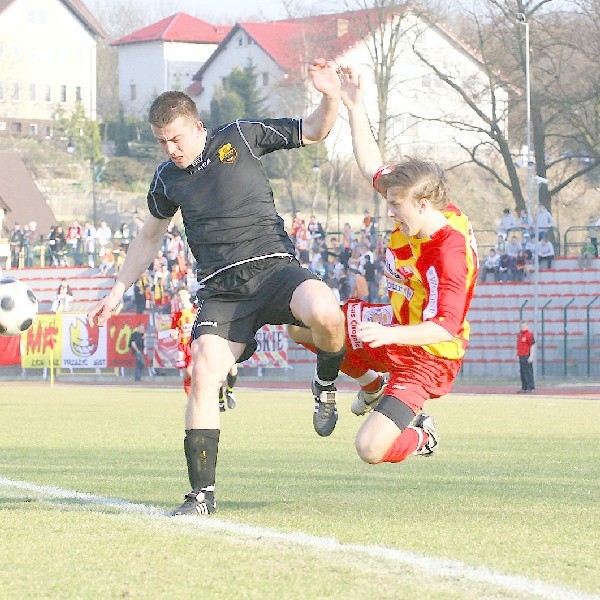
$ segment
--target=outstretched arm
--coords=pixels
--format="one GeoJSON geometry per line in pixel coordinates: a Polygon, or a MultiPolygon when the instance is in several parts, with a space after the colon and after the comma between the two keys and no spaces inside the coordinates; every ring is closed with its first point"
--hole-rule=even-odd
{"type": "Polygon", "coordinates": [[[315,110],[302,120],[302,144],[307,145],[321,141],[328,135],[336,120],[339,112],[340,93],[341,83],[337,73],[335,63],[321,59],[317,59],[307,69],[313,85],[322,95],[321,101],[315,110]]]}
{"type": "Polygon", "coordinates": [[[342,100],[348,111],[352,138],[354,156],[360,171],[368,181],[372,182],[373,176],[383,163],[379,148],[373,136],[363,100],[361,76],[353,66],[345,66],[341,68],[344,75],[341,93],[342,100]]]}
{"type": "Polygon", "coordinates": [[[169,223],[169,219],[158,219],[148,214],[142,228],[132,241],[128,249],[126,259],[119,273],[117,280],[108,295],[97,303],[88,313],[88,321],[90,325],[100,326],[105,325],[112,312],[119,304],[125,291],[138,279],[155,257],[169,223]]]}

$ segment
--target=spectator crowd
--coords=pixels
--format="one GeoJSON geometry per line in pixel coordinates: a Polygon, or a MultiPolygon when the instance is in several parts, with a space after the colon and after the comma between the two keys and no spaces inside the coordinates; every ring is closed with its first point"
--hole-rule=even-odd
{"type": "MultiPolygon", "coordinates": [[[[295,247],[296,257],[301,265],[320,276],[334,292],[341,304],[353,296],[370,302],[387,302],[387,292],[384,271],[387,234],[376,230],[375,219],[366,210],[359,228],[354,229],[346,222],[340,232],[328,232],[313,214],[307,219],[297,211],[288,231],[295,247]]],[[[44,240],[38,233],[35,221],[22,226],[16,223],[9,237],[11,265],[34,267],[35,251],[45,256],[39,262],[48,266],[86,266],[99,269],[102,275],[116,276],[123,264],[130,242],[144,224],[137,216],[131,225],[123,223],[113,231],[105,220],[93,225],[89,222],[79,223],[76,219],[65,229],[60,225],[54,226],[44,240]]],[[[480,282],[530,281],[536,253],[540,269],[551,269],[556,252],[553,245],[554,223],[551,214],[540,204],[536,222],[523,210],[517,217],[506,207],[498,223],[496,242],[481,259],[480,282]]],[[[177,291],[185,286],[192,294],[196,291],[195,263],[185,239],[185,233],[171,222],[156,257],[125,297],[125,308],[140,313],[146,311],[169,312],[177,309],[177,291]]],[[[600,220],[590,215],[586,240],[581,246],[579,262],[581,268],[588,268],[598,255],[598,235],[600,220]]],[[[55,302],[63,310],[67,310],[72,297],[63,286],[55,302]]]]}
{"type": "MultiPolygon", "coordinates": [[[[480,282],[492,281],[497,282],[518,282],[530,280],[535,267],[534,262],[537,255],[539,269],[551,269],[555,255],[554,241],[555,224],[551,214],[544,205],[539,204],[535,221],[524,209],[517,218],[509,208],[505,208],[498,224],[496,244],[490,248],[485,256],[481,257],[480,282]]],[[[580,268],[590,268],[593,259],[598,256],[597,232],[600,228],[600,220],[590,215],[588,223],[588,236],[580,248],[579,261],[580,268]]]]}

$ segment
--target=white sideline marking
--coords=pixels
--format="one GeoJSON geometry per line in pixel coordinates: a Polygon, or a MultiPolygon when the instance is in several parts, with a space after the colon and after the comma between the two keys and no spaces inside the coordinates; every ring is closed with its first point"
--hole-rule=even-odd
{"type": "Polygon", "coordinates": [[[143,504],[48,486],[41,486],[21,481],[11,480],[0,477],[0,487],[30,491],[49,498],[75,499],[87,504],[109,507],[124,513],[135,513],[155,517],[173,522],[177,521],[200,529],[223,531],[254,538],[268,538],[315,549],[372,556],[431,573],[435,576],[487,584],[514,592],[536,596],[550,600],[600,600],[600,596],[585,593],[517,575],[507,575],[482,567],[474,567],[460,561],[433,557],[387,547],[338,542],[335,538],[326,538],[303,533],[287,533],[263,527],[240,524],[219,519],[215,517],[167,517],[164,511],[156,507],[143,504]]]}

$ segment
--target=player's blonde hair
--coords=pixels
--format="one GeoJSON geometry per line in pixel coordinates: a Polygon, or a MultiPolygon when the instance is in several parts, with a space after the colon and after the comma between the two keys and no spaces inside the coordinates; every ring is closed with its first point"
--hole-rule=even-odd
{"type": "Polygon", "coordinates": [[[394,188],[403,193],[410,193],[412,198],[415,202],[425,197],[434,209],[441,210],[445,209],[449,201],[448,195],[449,191],[446,175],[439,165],[430,161],[426,161],[413,157],[407,157],[400,162],[385,168],[375,182],[376,188],[386,197],[389,189],[394,188]]]}
{"type": "Polygon", "coordinates": [[[198,111],[195,103],[189,96],[182,92],[176,91],[168,91],[161,94],[153,101],[149,110],[148,120],[150,124],[160,128],[170,124],[179,117],[188,117],[195,121],[199,119],[198,111]]]}

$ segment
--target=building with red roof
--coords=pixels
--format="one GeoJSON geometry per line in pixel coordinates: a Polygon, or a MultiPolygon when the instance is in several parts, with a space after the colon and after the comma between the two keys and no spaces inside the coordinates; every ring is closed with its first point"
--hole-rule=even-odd
{"type": "MultiPolygon", "coordinates": [[[[313,109],[318,98],[308,83],[306,68],[316,56],[359,65],[366,80],[365,100],[372,124],[385,117],[388,128],[388,156],[418,153],[436,160],[456,159],[461,144],[471,148],[486,136],[477,129],[486,128],[460,95],[439,73],[462,84],[481,87],[481,110],[491,112],[492,106],[486,104],[484,91],[489,84],[488,74],[474,51],[449,30],[423,11],[404,6],[385,9],[371,9],[260,23],[237,23],[194,76],[194,83],[186,89],[202,111],[209,111],[211,100],[222,80],[235,68],[244,68],[251,61],[257,74],[257,85],[271,116],[305,116],[313,109]],[[378,43],[395,38],[397,43],[387,84],[387,114],[379,116],[374,57],[378,43]],[[452,122],[466,124],[459,129],[451,125],[452,122]]],[[[350,130],[342,118],[326,141],[330,156],[351,153],[350,130]]],[[[504,110],[507,98],[507,91],[500,88],[498,110],[504,110]]],[[[262,115],[239,115],[251,117],[262,115]]]]}
{"type": "Polygon", "coordinates": [[[127,115],[144,118],[151,102],[158,94],[170,89],[185,90],[192,82],[192,76],[197,72],[227,35],[232,27],[214,25],[181,12],[119,38],[111,44],[118,48],[119,58],[119,99],[127,115]]]}

